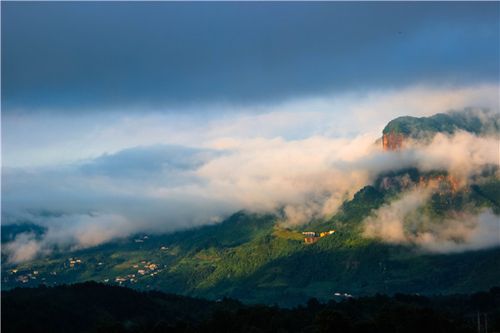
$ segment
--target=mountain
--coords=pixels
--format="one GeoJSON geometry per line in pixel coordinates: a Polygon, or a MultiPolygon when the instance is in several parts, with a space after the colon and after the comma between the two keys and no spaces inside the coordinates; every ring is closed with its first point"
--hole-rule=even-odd
{"type": "MultiPolygon", "coordinates": [[[[282,217],[279,212],[272,214],[259,214],[242,211],[234,214],[220,223],[164,235],[141,235],[92,248],[70,252],[55,252],[50,256],[15,265],[6,263],[2,264],[2,290],[19,286],[54,285],[92,280],[144,290],[159,290],[183,295],[213,299],[230,297],[249,303],[261,303],[291,306],[303,303],[312,297],[325,301],[334,297],[366,296],[381,292],[386,294],[403,293],[435,294],[468,293],[485,290],[497,285],[500,280],[500,248],[466,249],[455,251],[431,251],[422,247],[420,235],[428,237],[441,237],[441,233],[458,227],[450,223],[450,216],[459,219],[486,211],[496,219],[500,213],[500,183],[498,166],[488,166],[464,186],[457,186],[453,177],[444,170],[420,170],[415,167],[397,169],[379,174],[371,184],[367,184],[352,197],[344,202],[334,216],[315,220],[296,228],[287,227],[280,223],[282,217]],[[420,191],[428,194],[417,209],[407,214],[404,227],[409,240],[404,242],[387,242],[379,237],[366,237],[365,221],[375,218],[377,212],[393,205],[409,194],[420,191]]],[[[448,134],[461,130],[480,135],[498,134],[498,116],[467,110],[425,118],[397,118],[388,124],[383,134],[392,133],[410,138],[426,140],[428,136],[440,132],[448,134]],[[482,123],[491,116],[495,123],[482,123]]],[[[460,237],[446,238],[446,246],[462,245],[463,241],[460,237]]]]}
{"type": "Polygon", "coordinates": [[[437,133],[453,134],[460,130],[478,135],[497,135],[500,131],[500,114],[484,109],[473,109],[469,108],[461,111],[451,111],[447,113],[441,113],[428,117],[413,117],[409,116],[399,117],[389,122],[383,130],[382,144],[385,150],[393,150],[402,148],[404,142],[409,139],[420,140],[427,140],[433,137],[437,133]]]}

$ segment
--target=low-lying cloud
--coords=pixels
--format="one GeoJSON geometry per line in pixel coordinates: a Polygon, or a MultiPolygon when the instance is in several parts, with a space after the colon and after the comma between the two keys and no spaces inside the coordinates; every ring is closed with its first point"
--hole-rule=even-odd
{"type": "Polygon", "coordinates": [[[37,235],[32,232],[18,234],[14,240],[6,244],[4,250],[7,255],[10,262],[20,262],[32,259],[36,256],[49,254],[56,248],[60,248],[74,250],[96,246],[114,239],[122,238],[128,236],[136,230],[132,223],[122,216],[108,214],[104,215],[98,214],[74,214],[49,217],[32,216],[32,222],[45,227],[47,231],[42,235],[37,235]]]}
{"type": "MultiPolygon", "coordinates": [[[[62,213],[58,217],[40,218],[34,215],[29,218],[36,223],[46,226],[48,231],[40,242],[26,235],[21,236],[5,248],[13,261],[19,261],[39,253],[48,253],[55,245],[73,249],[93,246],[138,232],[165,232],[211,222],[242,208],[262,213],[283,209],[285,225],[297,225],[318,218],[334,214],[343,201],[349,198],[363,186],[372,182],[379,173],[397,168],[416,166],[423,170],[446,169],[463,185],[484,165],[495,163],[498,158],[498,142],[496,138],[482,138],[462,131],[453,136],[437,135],[430,145],[409,147],[401,152],[383,152],[371,136],[360,136],[352,140],[317,137],[294,141],[258,139],[238,142],[230,149],[215,153],[186,149],[182,163],[162,160],[155,166],[139,163],[143,156],[151,157],[150,147],[136,148],[136,152],[128,152],[105,156],[65,171],[7,172],[4,202],[14,215],[5,217],[13,219],[27,207],[34,211],[48,210],[62,213]],[[113,159],[123,162],[125,155],[127,159],[140,158],[134,162],[124,164],[125,171],[113,159]]],[[[368,221],[366,235],[380,237],[389,242],[412,242],[428,248],[446,249],[450,239],[437,237],[450,230],[441,230],[437,235],[433,233],[420,234],[412,238],[406,234],[403,223],[405,216],[423,204],[431,192],[418,190],[378,210],[375,218],[368,221]]],[[[464,235],[462,249],[479,247],[481,242],[469,244],[471,238],[464,235]]],[[[154,147],[153,152],[162,151],[166,157],[170,147],[154,147]]],[[[477,221],[486,221],[492,213],[484,213],[477,221]]],[[[482,222],[471,225],[470,230],[484,227],[482,222]]],[[[463,221],[472,220],[468,215],[463,221]]],[[[179,152],[177,146],[174,160],[179,152]]]]}
{"type": "Polygon", "coordinates": [[[427,202],[433,192],[431,188],[416,188],[404,194],[401,198],[383,206],[377,210],[368,218],[364,222],[364,236],[370,238],[377,238],[387,243],[398,244],[415,245],[429,252],[447,253],[481,249],[500,246],[500,218],[489,209],[484,209],[479,212],[449,212],[445,218],[431,217],[420,210],[427,202]]]}
{"type": "MultiPolygon", "coordinates": [[[[219,136],[214,135],[215,129],[211,127],[209,138],[201,147],[167,144],[142,145],[56,166],[28,168],[3,168],[2,208],[2,224],[17,223],[22,219],[45,226],[47,231],[41,238],[33,234],[22,234],[3,248],[10,261],[19,262],[48,253],[55,248],[76,249],[94,246],[140,232],[161,233],[215,222],[240,209],[261,212],[282,211],[284,215],[282,223],[293,226],[334,214],[345,199],[351,198],[360,188],[371,183],[382,172],[416,166],[423,171],[446,170],[464,186],[485,164],[499,165],[498,137],[481,137],[465,132],[458,132],[451,136],[438,133],[428,145],[411,143],[401,152],[384,152],[376,141],[380,135],[379,131],[341,137],[314,133],[305,137],[233,135],[234,129],[222,128],[219,136]],[[58,214],[41,217],[46,210],[58,214]]],[[[426,193],[414,192],[376,212],[376,216],[367,222],[367,236],[383,238],[387,242],[412,243],[437,251],[455,250],[450,240],[461,239],[456,235],[446,236],[452,228],[409,238],[402,224],[404,215],[419,207],[425,198],[426,193]]],[[[493,224],[491,212],[486,211],[477,216],[464,216],[453,221],[463,221],[470,233],[463,232],[461,250],[497,245],[492,239],[480,241],[493,224]],[[477,221],[469,225],[467,221],[477,221]]],[[[392,105],[402,102],[395,98],[392,105]]]]}

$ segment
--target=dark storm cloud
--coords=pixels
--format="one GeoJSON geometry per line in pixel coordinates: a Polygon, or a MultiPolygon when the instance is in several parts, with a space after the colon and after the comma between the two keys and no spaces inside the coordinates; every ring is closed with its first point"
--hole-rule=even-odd
{"type": "Polygon", "coordinates": [[[227,3],[132,2],[120,3],[50,2],[22,3],[2,2],[2,66],[3,110],[9,112],[18,109],[89,109],[138,107],[158,108],[205,103],[265,103],[293,97],[352,89],[393,87],[406,84],[427,83],[462,85],[477,82],[497,82],[499,70],[499,2],[479,3],[227,3]]]}

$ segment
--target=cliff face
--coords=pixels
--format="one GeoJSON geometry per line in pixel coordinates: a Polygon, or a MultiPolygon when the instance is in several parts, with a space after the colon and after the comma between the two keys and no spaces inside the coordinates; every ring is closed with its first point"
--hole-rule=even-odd
{"type": "Polygon", "coordinates": [[[399,192],[417,188],[430,189],[435,193],[444,194],[446,193],[453,194],[457,193],[463,186],[459,179],[445,172],[438,173],[434,172],[426,173],[422,173],[416,169],[406,169],[379,176],[374,185],[377,190],[381,192],[390,191],[394,191],[399,192]]]}
{"type": "Polygon", "coordinates": [[[386,151],[392,151],[400,149],[403,147],[403,143],[405,138],[403,134],[394,132],[390,132],[388,133],[384,133],[382,138],[382,142],[383,148],[386,151]]]}
{"type": "Polygon", "coordinates": [[[383,130],[382,144],[384,150],[396,150],[401,149],[405,140],[410,139],[425,143],[430,143],[431,139],[438,133],[442,133],[451,135],[458,131],[463,131],[483,136],[500,135],[500,114],[486,110],[464,109],[466,110],[437,114],[430,117],[419,117],[421,118],[407,116],[399,117],[390,121],[383,130]]]}
{"type": "Polygon", "coordinates": [[[436,189],[438,193],[450,193],[455,194],[460,188],[460,181],[455,177],[451,175],[440,175],[436,176],[429,177],[421,176],[419,180],[419,186],[430,187],[436,189]]]}

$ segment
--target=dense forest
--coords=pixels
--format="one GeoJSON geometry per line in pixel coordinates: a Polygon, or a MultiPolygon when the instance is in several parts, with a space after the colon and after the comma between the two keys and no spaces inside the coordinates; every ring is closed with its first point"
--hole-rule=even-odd
{"type": "Polygon", "coordinates": [[[500,288],[493,288],[489,291],[467,295],[427,296],[396,294],[392,296],[378,295],[357,298],[342,296],[324,303],[312,298],[305,304],[292,308],[281,308],[277,306],[255,305],[246,305],[238,301],[226,298],[213,301],[176,295],[155,291],[140,292],[126,287],[111,286],[94,282],[53,287],[19,288],[2,292],[2,329],[3,333],[16,332],[245,332],[340,332],[344,333],[379,332],[389,333],[394,332],[477,332],[479,327],[481,332],[495,332],[500,330],[500,288]]]}

